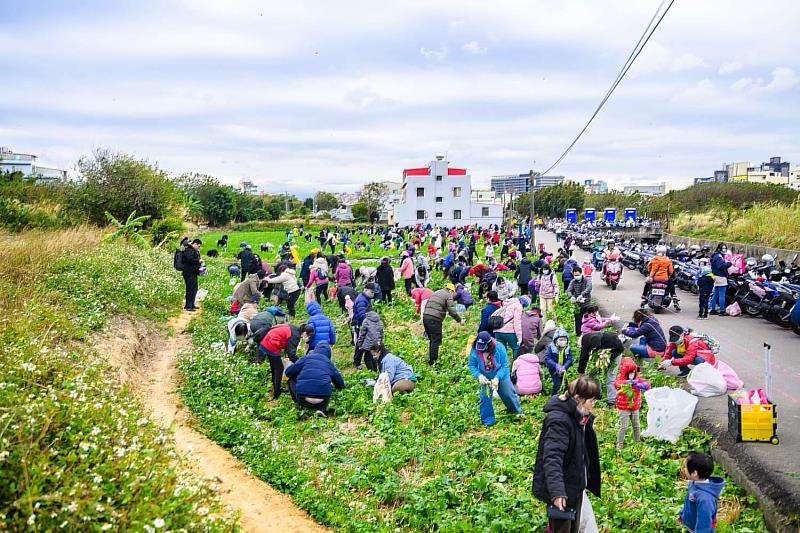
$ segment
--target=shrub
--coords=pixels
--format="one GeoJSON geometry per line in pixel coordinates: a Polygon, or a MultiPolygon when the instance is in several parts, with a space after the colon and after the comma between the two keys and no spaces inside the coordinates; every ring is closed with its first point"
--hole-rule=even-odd
{"type": "Polygon", "coordinates": [[[159,219],[152,222],[150,228],[150,232],[153,244],[156,245],[160,243],[171,234],[182,234],[185,230],[185,225],[182,219],[175,217],[168,217],[163,219],[159,219]]]}

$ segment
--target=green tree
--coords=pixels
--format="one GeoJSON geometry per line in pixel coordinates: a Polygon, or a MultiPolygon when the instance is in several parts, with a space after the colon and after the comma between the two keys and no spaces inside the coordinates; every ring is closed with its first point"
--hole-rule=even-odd
{"type": "Polygon", "coordinates": [[[314,205],[314,199],[311,197],[307,198],[303,201],[304,208],[305,206],[308,210],[313,209],[314,205]]]}
{"type": "Polygon", "coordinates": [[[230,222],[234,217],[236,213],[235,197],[232,188],[218,185],[210,188],[206,193],[203,203],[203,215],[209,225],[216,226],[221,226],[230,222]]]}
{"type": "Polygon", "coordinates": [[[384,183],[376,182],[370,182],[362,187],[361,192],[360,201],[364,203],[367,209],[366,220],[372,222],[377,221],[381,207],[387,196],[387,188],[384,183]]]}
{"type": "Polygon", "coordinates": [[[279,197],[272,196],[265,208],[269,215],[270,220],[279,220],[281,215],[284,211],[285,207],[284,201],[279,197]]]}
{"type": "Polygon", "coordinates": [[[535,207],[537,215],[543,215],[549,217],[563,217],[567,208],[574,208],[580,211],[584,206],[584,201],[585,193],[583,187],[577,183],[571,182],[566,182],[557,185],[543,188],[535,193],[535,207]]]}
{"type": "Polygon", "coordinates": [[[316,193],[314,200],[316,204],[316,209],[319,211],[328,211],[337,208],[339,205],[339,201],[332,193],[321,191],[316,193]]]}
{"type": "Polygon", "coordinates": [[[366,222],[368,219],[368,209],[367,204],[363,201],[359,201],[352,205],[351,210],[353,217],[356,222],[366,222]]]}

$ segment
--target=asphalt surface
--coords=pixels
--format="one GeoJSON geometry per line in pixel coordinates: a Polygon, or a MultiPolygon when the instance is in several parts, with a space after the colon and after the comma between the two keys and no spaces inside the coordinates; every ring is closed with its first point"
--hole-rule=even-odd
{"type": "MultiPolygon", "coordinates": [[[[676,324],[706,333],[718,339],[721,345],[719,358],[727,363],[736,371],[748,390],[765,386],[765,343],[771,344],[772,376],[772,400],[776,405],[779,445],[764,443],[736,443],[727,438],[727,397],[700,398],[695,415],[695,424],[714,435],[727,450],[742,466],[755,483],[790,514],[800,514],[800,337],[791,331],[783,329],[761,318],[710,316],[708,320],[698,320],[698,299],[696,295],[678,289],[677,294],[680,299],[681,313],[671,309],[657,316],[666,334],[669,327],[676,324]]],[[[625,268],[617,291],[606,286],[597,272],[593,277],[593,297],[606,315],[616,312],[626,323],[640,304],[644,278],[639,272],[625,268]]],[[[552,232],[537,231],[536,241],[545,243],[545,249],[555,253],[560,246],[552,232]]],[[[589,253],[577,248],[572,254],[580,264],[589,253]]]]}

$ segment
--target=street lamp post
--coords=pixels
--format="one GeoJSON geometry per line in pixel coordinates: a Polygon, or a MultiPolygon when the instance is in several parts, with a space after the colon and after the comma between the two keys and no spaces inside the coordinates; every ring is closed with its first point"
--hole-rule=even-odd
{"type": "Polygon", "coordinates": [[[530,210],[530,214],[529,225],[531,233],[531,248],[532,254],[536,248],[535,225],[534,223],[535,219],[535,174],[533,170],[529,170],[529,178],[530,182],[529,184],[531,205],[530,210]]]}

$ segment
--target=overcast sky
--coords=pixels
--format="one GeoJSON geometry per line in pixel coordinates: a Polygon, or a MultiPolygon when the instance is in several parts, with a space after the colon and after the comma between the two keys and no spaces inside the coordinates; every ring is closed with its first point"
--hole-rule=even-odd
{"type": "MultiPolygon", "coordinates": [[[[108,147],[152,160],[171,172],[198,171],[232,182],[249,176],[266,192],[347,191],[373,179],[401,179],[402,168],[424,166],[436,152],[447,152],[452,165],[469,168],[475,186],[486,186],[490,175],[542,170],[557,158],[597,105],[658,5],[660,0],[518,1],[289,2],[197,0],[120,1],[0,0],[0,49],[3,78],[0,87],[0,145],[40,155],[40,162],[72,168],[77,158],[97,147],[108,147]]],[[[630,182],[668,181],[673,187],[687,184],[693,177],[710,175],[723,161],[762,161],[776,154],[799,164],[800,112],[800,3],[795,0],[678,0],[611,100],[567,159],[554,172],[574,179],[601,178],[618,187],[630,182]]]]}

